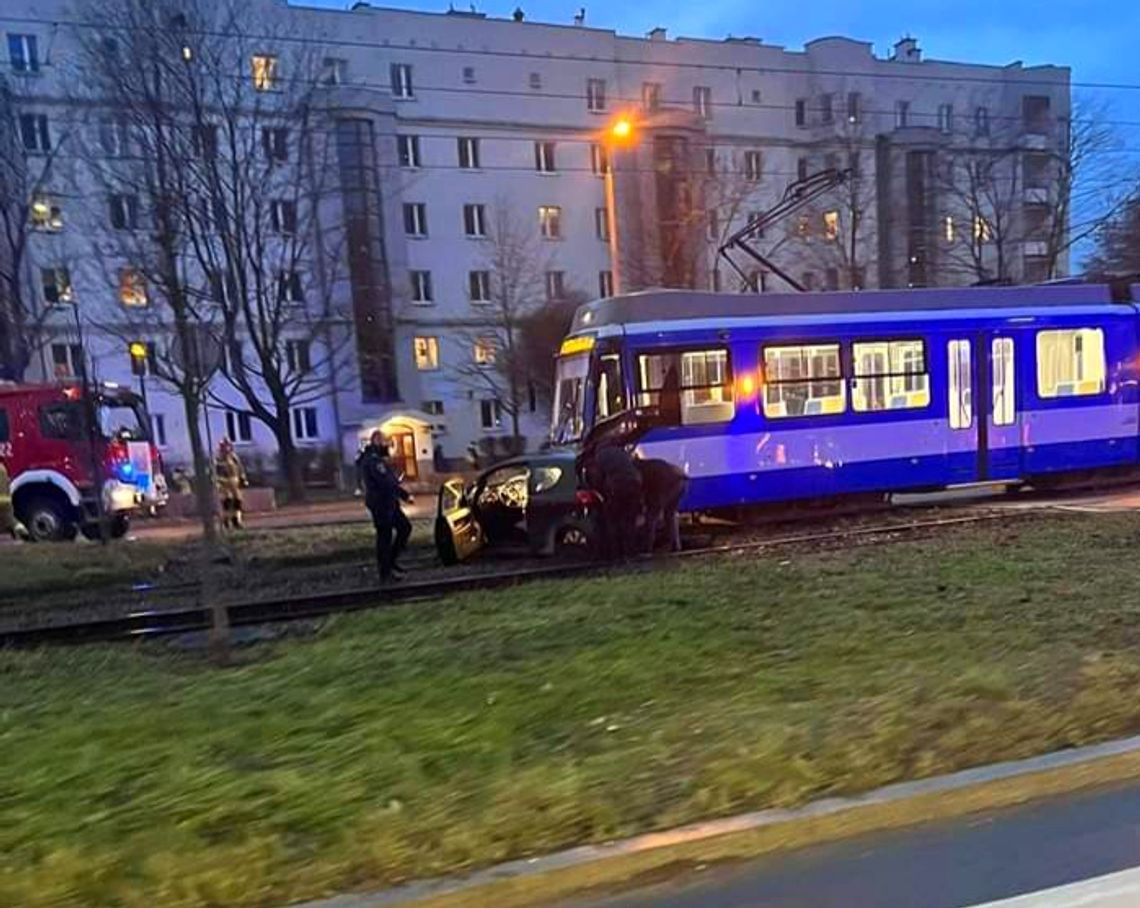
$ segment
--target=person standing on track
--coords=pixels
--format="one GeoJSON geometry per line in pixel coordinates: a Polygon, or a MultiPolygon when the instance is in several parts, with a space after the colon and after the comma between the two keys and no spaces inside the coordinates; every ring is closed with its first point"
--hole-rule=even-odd
{"type": "Polygon", "coordinates": [[[385,583],[403,576],[404,572],[397,562],[407,544],[412,528],[409,520],[402,510],[401,502],[412,502],[412,496],[400,485],[400,478],[396,475],[388,458],[388,448],[386,440],[380,431],[374,431],[370,437],[370,441],[358,459],[357,466],[365,491],[365,503],[371,515],[376,534],[376,555],[380,581],[385,583]]]}

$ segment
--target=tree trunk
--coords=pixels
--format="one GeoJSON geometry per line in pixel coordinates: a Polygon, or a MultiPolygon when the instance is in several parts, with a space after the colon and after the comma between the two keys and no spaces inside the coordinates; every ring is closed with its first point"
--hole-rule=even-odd
{"type": "Polygon", "coordinates": [[[275,433],[278,446],[278,456],[280,471],[286,483],[287,495],[290,503],[306,501],[307,496],[302,465],[298,450],[291,434],[287,408],[286,417],[277,419],[278,429],[275,433]]]}

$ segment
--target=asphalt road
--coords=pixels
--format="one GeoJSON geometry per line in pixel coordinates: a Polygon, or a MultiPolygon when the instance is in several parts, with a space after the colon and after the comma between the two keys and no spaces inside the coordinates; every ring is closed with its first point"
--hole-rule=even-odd
{"type": "Polygon", "coordinates": [[[1140,865],[1140,783],[1043,801],[1016,808],[790,852],[746,863],[692,872],[680,879],[608,899],[576,903],[575,908],[913,908],[961,908],[979,906],[1019,896],[1008,908],[1039,908],[1140,906],[1140,872],[1127,873],[1104,880],[1095,879],[1140,865]],[[1046,891],[1080,881],[1090,881],[1056,891],[1046,891]]]}

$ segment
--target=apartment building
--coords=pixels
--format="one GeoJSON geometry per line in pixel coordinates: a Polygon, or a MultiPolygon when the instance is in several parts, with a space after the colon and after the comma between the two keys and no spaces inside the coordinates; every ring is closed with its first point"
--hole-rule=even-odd
{"type": "MultiPolygon", "coordinates": [[[[406,12],[358,4],[347,12],[256,0],[247,4],[241,41],[235,38],[234,79],[301,79],[298,59],[319,60],[320,109],[333,153],[326,169],[333,177],[319,204],[325,239],[309,243],[293,274],[270,276],[300,302],[315,296],[342,315],[323,333],[281,339],[286,361],[321,373],[290,414],[292,436],[313,464],[351,461],[362,432],[383,424],[410,476],[425,476],[440,461],[462,460],[470,444],[520,433],[534,447],[546,431],[548,403],[533,382],[504,387],[504,295],[513,311],[656,285],[768,293],[787,289],[761,266],[737,274],[715,255],[718,245],[779,199],[792,182],[825,169],[851,172],[845,184],[754,243],[809,290],[946,285],[986,279],[1033,280],[1067,273],[1067,254],[1056,247],[1056,151],[1063,143],[1070,106],[1069,70],[1054,66],[992,66],[925,60],[915,39],[905,38],[880,57],[867,42],[828,36],[794,51],[753,38],[671,39],[664,28],[636,38],[576,22],[557,24],[463,12],[406,12]],[[608,129],[620,117],[630,122],[630,136],[615,142],[608,129]],[[308,290],[320,270],[336,272],[319,294],[308,290]]],[[[5,44],[0,72],[8,91],[0,145],[17,149],[7,179],[35,189],[34,222],[17,276],[42,327],[27,374],[31,378],[73,374],[84,355],[98,378],[145,386],[158,437],[172,463],[189,459],[180,398],[157,377],[134,373],[120,314],[144,302],[145,291],[102,239],[141,217],[80,168],[63,166],[84,117],[73,95],[81,46],[90,47],[91,23],[63,0],[9,0],[0,18],[5,44]]],[[[227,436],[271,465],[276,439],[227,377],[227,351],[221,349],[203,427],[212,441],[227,436]]],[[[158,323],[145,343],[169,344],[158,323]]]]}

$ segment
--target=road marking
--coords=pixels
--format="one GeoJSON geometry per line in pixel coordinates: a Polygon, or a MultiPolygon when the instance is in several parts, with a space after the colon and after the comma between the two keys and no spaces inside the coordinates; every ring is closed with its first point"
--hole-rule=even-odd
{"type": "Polygon", "coordinates": [[[1136,908],[1140,903],[1140,867],[1007,899],[974,906],[970,908],[1136,908]]]}

